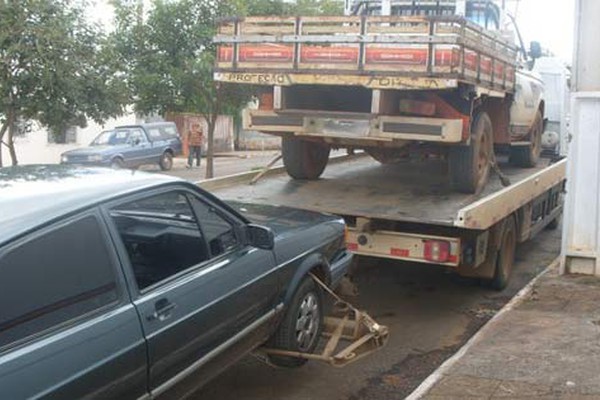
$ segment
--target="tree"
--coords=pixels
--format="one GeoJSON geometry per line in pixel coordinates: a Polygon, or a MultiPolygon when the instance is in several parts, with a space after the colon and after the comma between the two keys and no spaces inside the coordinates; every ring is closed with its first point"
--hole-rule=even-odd
{"type": "Polygon", "coordinates": [[[344,2],[339,0],[297,0],[292,6],[292,13],[295,15],[344,15],[344,2]]]}
{"type": "Polygon", "coordinates": [[[343,15],[344,11],[344,0],[297,0],[293,2],[281,0],[249,0],[245,2],[245,14],[254,16],[273,15],[287,16],[302,15],[306,15],[310,16],[317,15],[343,15]]]}
{"type": "MultiPolygon", "coordinates": [[[[2,123],[0,130],[0,150],[3,145],[8,147],[13,165],[19,164],[13,140],[20,122],[34,119],[56,133],[74,125],[84,127],[88,117],[100,123],[108,118],[120,115],[123,110],[124,92],[118,78],[114,73],[111,51],[98,27],[87,22],[82,9],[83,4],[67,0],[22,0],[18,1],[0,0],[0,112],[2,123]]],[[[2,162],[0,151],[0,167],[2,162]]]]}
{"type": "Polygon", "coordinates": [[[117,1],[113,3],[116,9],[116,29],[113,36],[128,77],[127,81],[136,111],[143,114],[157,113],[164,115],[169,112],[185,112],[198,113],[206,119],[208,129],[207,136],[207,161],[206,178],[213,177],[214,133],[218,116],[224,114],[233,115],[240,112],[250,98],[250,89],[239,85],[219,84],[212,77],[217,48],[212,42],[219,18],[238,14],[243,2],[204,0],[182,0],[166,1],[158,0],[153,3],[145,21],[139,18],[139,10],[123,2],[117,1]]]}

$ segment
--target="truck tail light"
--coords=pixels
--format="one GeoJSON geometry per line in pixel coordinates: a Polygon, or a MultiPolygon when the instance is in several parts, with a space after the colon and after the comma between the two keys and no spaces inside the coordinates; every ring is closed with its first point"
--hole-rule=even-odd
{"type": "Polygon", "coordinates": [[[427,261],[439,263],[445,263],[450,261],[450,242],[442,240],[425,240],[424,243],[424,257],[427,261]]]}
{"type": "Polygon", "coordinates": [[[350,237],[350,233],[348,227],[349,226],[345,226],[344,233],[344,242],[345,246],[348,251],[354,251],[358,250],[358,244],[353,242],[349,242],[350,237]]]}

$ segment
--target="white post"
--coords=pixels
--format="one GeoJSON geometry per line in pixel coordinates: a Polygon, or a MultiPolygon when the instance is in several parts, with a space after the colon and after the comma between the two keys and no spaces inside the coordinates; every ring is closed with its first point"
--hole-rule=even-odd
{"type": "Polygon", "coordinates": [[[600,25],[597,20],[600,10],[600,0],[578,0],[576,10],[576,23],[572,107],[572,125],[573,139],[569,151],[567,175],[567,193],[564,218],[561,273],[579,273],[600,276],[600,52],[597,46],[597,39],[600,35],[600,25]]]}
{"type": "Polygon", "coordinates": [[[383,16],[387,16],[391,15],[391,0],[382,0],[381,7],[381,15],[383,16]]]}
{"type": "Polygon", "coordinates": [[[455,13],[456,15],[465,16],[466,14],[466,0],[456,0],[456,4],[455,13]]]}

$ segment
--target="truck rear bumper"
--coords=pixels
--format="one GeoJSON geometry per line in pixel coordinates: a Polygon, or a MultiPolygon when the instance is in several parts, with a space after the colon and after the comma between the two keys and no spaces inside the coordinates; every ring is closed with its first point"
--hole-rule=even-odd
{"type": "Polygon", "coordinates": [[[451,267],[459,267],[460,261],[461,242],[460,238],[445,237],[386,231],[365,232],[355,228],[349,228],[347,235],[347,248],[355,254],[431,264],[436,264],[451,267]]]}
{"type": "Polygon", "coordinates": [[[305,136],[336,140],[343,144],[350,144],[354,141],[360,142],[369,141],[385,142],[402,141],[416,141],[450,143],[458,143],[462,142],[463,121],[458,119],[382,116],[375,116],[371,114],[353,113],[303,113],[293,112],[289,113],[260,110],[246,110],[243,120],[245,129],[275,134],[293,133],[298,136],[305,136]]]}

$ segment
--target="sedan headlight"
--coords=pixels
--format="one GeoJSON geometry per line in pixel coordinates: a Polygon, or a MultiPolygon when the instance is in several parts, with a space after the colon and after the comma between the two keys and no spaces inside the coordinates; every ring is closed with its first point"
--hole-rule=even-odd
{"type": "Polygon", "coordinates": [[[88,161],[93,162],[98,162],[103,160],[101,159],[103,159],[101,155],[89,155],[87,158],[88,161]]]}
{"type": "Polygon", "coordinates": [[[61,163],[67,163],[68,161],[68,157],[65,155],[61,155],[61,163]]]}

